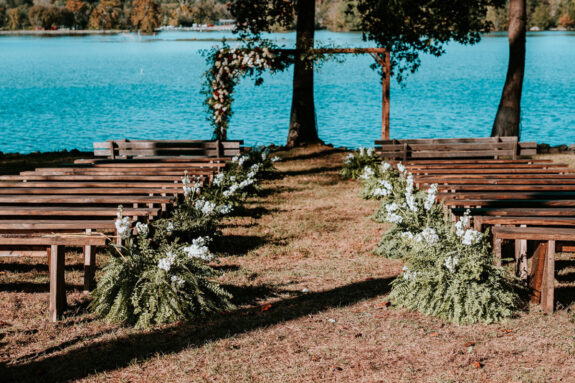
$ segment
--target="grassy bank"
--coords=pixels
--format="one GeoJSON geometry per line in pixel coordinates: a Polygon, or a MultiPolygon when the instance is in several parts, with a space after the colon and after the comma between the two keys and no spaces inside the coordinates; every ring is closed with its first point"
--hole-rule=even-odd
{"type": "MultiPolygon", "coordinates": [[[[354,181],[344,181],[337,177],[344,153],[329,147],[315,147],[278,153],[285,160],[277,164],[283,178],[264,183],[264,195],[251,201],[243,215],[224,221],[224,238],[219,247],[221,280],[235,296],[237,311],[191,324],[178,324],[144,332],[106,324],[85,311],[87,299],[81,292],[81,257],[74,252],[68,253],[69,310],[64,321],[52,325],[47,318],[47,267],[44,260],[0,259],[0,377],[8,381],[171,382],[529,382],[570,381],[575,374],[575,316],[566,308],[551,316],[542,315],[536,308],[507,322],[493,325],[454,326],[429,317],[388,307],[387,297],[390,281],[401,272],[402,262],[375,257],[371,253],[386,228],[368,219],[379,204],[356,197],[361,185],[354,181]]],[[[564,261],[559,274],[569,280],[573,261],[564,261]]]]}

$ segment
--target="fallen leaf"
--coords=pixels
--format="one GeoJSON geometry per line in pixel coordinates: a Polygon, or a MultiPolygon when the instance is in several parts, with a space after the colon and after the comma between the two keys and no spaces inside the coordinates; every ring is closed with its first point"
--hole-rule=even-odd
{"type": "Polygon", "coordinates": [[[357,333],[356,335],[355,333],[355,338],[359,338],[363,336],[362,333],[357,333]]]}
{"type": "Polygon", "coordinates": [[[387,301],[383,302],[381,304],[382,307],[387,307],[391,306],[391,302],[387,301]]]}
{"type": "Polygon", "coordinates": [[[432,337],[438,337],[439,335],[439,333],[438,332],[434,332],[429,334],[431,338],[432,337]]]}
{"type": "Polygon", "coordinates": [[[261,310],[262,312],[267,311],[273,306],[270,304],[268,304],[263,306],[262,305],[261,310]]]}
{"type": "Polygon", "coordinates": [[[475,368],[479,369],[483,367],[483,365],[478,361],[475,362],[471,365],[475,368]]]}
{"type": "Polygon", "coordinates": [[[334,369],[338,371],[342,371],[343,369],[343,368],[338,366],[334,366],[334,369]]]}
{"type": "Polygon", "coordinates": [[[471,347],[475,346],[475,343],[473,342],[468,342],[464,344],[464,347],[471,347]]]}
{"type": "Polygon", "coordinates": [[[501,331],[501,332],[506,333],[510,333],[513,331],[509,329],[504,329],[502,330],[501,331]]]}

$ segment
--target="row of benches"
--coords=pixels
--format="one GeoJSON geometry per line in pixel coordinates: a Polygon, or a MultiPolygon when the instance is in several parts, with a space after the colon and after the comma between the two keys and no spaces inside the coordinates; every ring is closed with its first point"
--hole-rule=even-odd
{"type": "MultiPolygon", "coordinates": [[[[50,168],[40,168],[15,175],[0,175],[0,256],[49,256],[50,274],[50,315],[52,320],[57,320],[66,306],[64,278],[64,246],[84,247],[84,289],[91,290],[95,268],[95,246],[103,246],[112,238],[119,239],[115,234],[115,220],[119,205],[124,205],[123,214],[135,221],[148,222],[168,212],[183,192],[181,179],[185,171],[198,182],[209,182],[214,174],[222,170],[227,160],[241,152],[241,141],[226,142],[204,141],[193,141],[196,148],[193,153],[187,151],[191,141],[182,141],[184,156],[168,157],[161,155],[155,156],[151,151],[111,152],[106,155],[110,158],[98,158],[78,160],[74,163],[50,168]]],[[[107,145],[122,150],[127,141],[94,143],[95,156],[101,156],[100,147],[107,145]]],[[[141,141],[147,146],[178,148],[178,141],[141,141]]],[[[139,147],[140,142],[132,141],[130,147],[139,147]]]]}
{"type": "Polygon", "coordinates": [[[501,241],[514,240],[518,276],[528,280],[533,292],[533,300],[541,301],[544,311],[552,312],[554,308],[554,260],[556,248],[570,249],[555,241],[575,241],[575,171],[564,164],[559,164],[546,160],[518,159],[518,156],[535,154],[536,143],[519,143],[516,137],[506,138],[496,138],[433,140],[412,140],[388,142],[375,141],[382,144],[376,150],[389,160],[407,160],[404,164],[413,175],[416,185],[424,189],[432,184],[438,184],[438,197],[455,217],[461,217],[469,208],[475,229],[481,230],[488,226],[492,227],[496,259],[501,260],[501,241]],[[528,274],[527,259],[527,240],[541,241],[533,254],[531,275],[528,274]],[[397,153],[390,150],[398,145],[403,145],[407,152],[397,153]]]}

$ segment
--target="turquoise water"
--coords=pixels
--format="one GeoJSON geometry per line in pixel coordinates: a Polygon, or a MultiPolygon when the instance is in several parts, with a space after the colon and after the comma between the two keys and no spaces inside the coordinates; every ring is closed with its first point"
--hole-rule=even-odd
{"type": "MultiPolygon", "coordinates": [[[[142,37],[132,34],[112,36],[58,37],[0,36],[0,152],[48,151],[73,148],[90,149],[93,141],[123,138],[210,138],[212,129],[208,123],[200,92],[206,65],[199,51],[215,45],[224,33],[164,32],[156,36],[142,37]]],[[[508,48],[505,34],[485,35],[479,46],[449,45],[447,54],[441,58],[425,57],[419,71],[408,78],[404,88],[392,82],[391,137],[398,138],[489,136],[506,72],[508,48]]],[[[526,79],[523,96],[522,139],[556,144],[575,143],[575,32],[543,32],[528,35],[526,79]]],[[[317,73],[315,98],[320,138],[339,146],[368,145],[381,136],[381,87],[379,75],[368,67],[374,61],[368,56],[351,56],[343,63],[329,62],[317,73]]],[[[263,86],[255,87],[250,79],[244,79],[237,89],[229,138],[244,139],[250,144],[285,143],[291,103],[291,70],[277,75],[267,77],[263,86]]],[[[349,47],[366,46],[359,34],[319,32],[318,39],[349,47]]],[[[273,38],[288,46],[293,44],[294,34],[276,34],[273,38]]]]}

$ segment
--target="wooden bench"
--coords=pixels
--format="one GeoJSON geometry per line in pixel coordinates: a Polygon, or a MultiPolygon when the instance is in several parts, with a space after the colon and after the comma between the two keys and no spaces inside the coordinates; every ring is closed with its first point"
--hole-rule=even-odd
{"type": "Polygon", "coordinates": [[[94,155],[97,157],[107,157],[112,159],[119,158],[135,158],[139,157],[148,158],[179,156],[218,157],[232,157],[241,153],[241,146],[244,141],[228,141],[182,140],[129,140],[109,140],[105,142],[100,142],[94,143],[94,155]]]}
{"type": "Polygon", "coordinates": [[[536,301],[539,296],[543,310],[548,313],[552,313],[554,309],[555,258],[556,246],[556,241],[575,241],[575,229],[536,227],[516,227],[502,226],[493,228],[493,236],[496,241],[507,240],[516,240],[516,258],[517,262],[523,262],[526,270],[527,257],[522,255],[518,249],[519,245],[518,241],[526,240],[541,241],[545,241],[545,243],[539,245],[533,255],[530,285],[533,291],[533,296],[536,301]]]}
{"type": "Polygon", "coordinates": [[[66,307],[65,274],[65,258],[64,247],[105,246],[107,243],[107,237],[100,235],[68,235],[64,234],[52,235],[26,234],[0,234],[0,246],[18,247],[18,246],[43,248],[49,259],[50,286],[49,303],[50,320],[57,321],[64,311],[66,307]]]}
{"type": "Polygon", "coordinates": [[[518,137],[489,137],[485,138],[466,138],[444,139],[415,139],[393,140],[375,140],[375,150],[381,157],[386,159],[407,161],[419,159],[462,158],[491,158],[498,159],[501,157],[510,157],[515,160],[518,155],[531,155],[536,154],[537,143],[533,142],[518,142],[518,137]]]}

